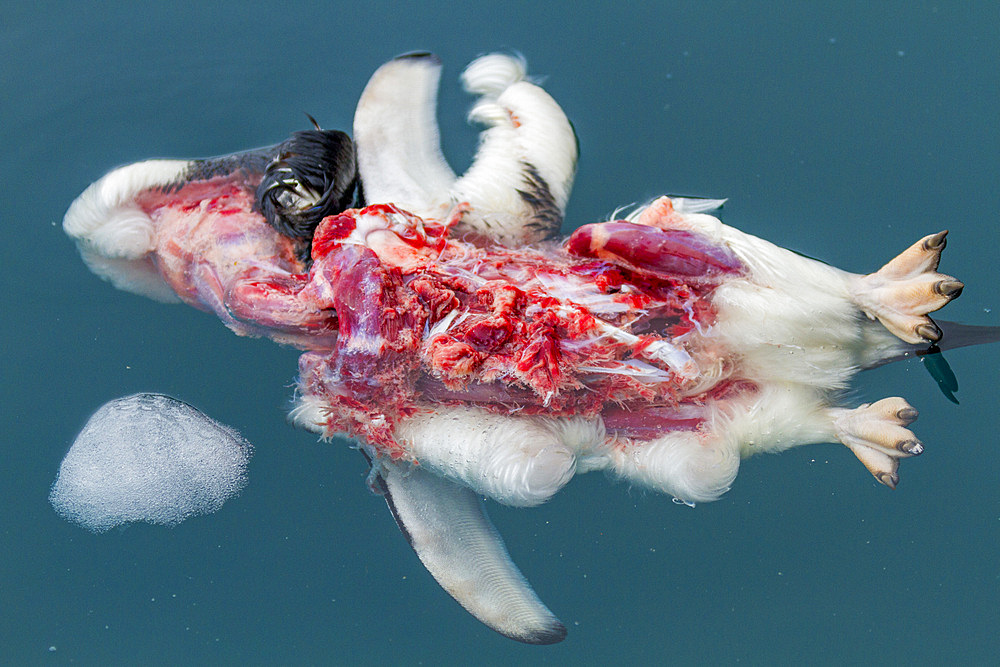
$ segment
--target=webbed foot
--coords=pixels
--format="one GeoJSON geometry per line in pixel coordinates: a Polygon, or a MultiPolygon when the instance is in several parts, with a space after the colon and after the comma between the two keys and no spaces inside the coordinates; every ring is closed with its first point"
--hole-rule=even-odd
{"type": "Polygon", "coordinates": [[[923,445],[907,427],[917,418],[918,412],[902,398],[894,397],[884,399],[852,409],[834,409],[833,419],[837,439],[849,448],[874,476],[883,484],[894,489],[900,480],[897,471],[900,458],[918,455],[923,452],[923,445]]]}
{"type": "Polygon", "coordinates": [[[923,238],[874,273],[859,277],[853,287],[855,303],[872,319],[877,319],[894,335],[911,344],[926,342],[935,343],[941,339],[942,331],[926,314],[936,311],[961,294],[964,284],[954,278],[937,272],[941,254],[946,246],[947,230],[923,238]]]}

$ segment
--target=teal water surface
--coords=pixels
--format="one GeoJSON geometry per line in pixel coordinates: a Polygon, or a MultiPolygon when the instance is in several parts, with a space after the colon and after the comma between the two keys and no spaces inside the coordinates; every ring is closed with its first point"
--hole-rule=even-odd
{"type": "Polygon", "coordinates": [[[667,192],[727,198],[724,222],[854,272],[872,271],[916,239],[946,227],[952,231],[942,267],[968,285],[945,318],[999,326],[997,196],[1000,173],[1000,10],[995,3],[449,3],[188,3],[136,4],[45,3],[3,10],[0,129],[6,288],[1,291],[3,464],[0,468],[0,664],[149,664],[750,663],[989,663],[997,656],[1000,449],[995,427],[999,345],[947,354],[960,383],[957,407],[946,400],[917,360],[864,373],[848,400],[851,404],[902,394],[922,412],[914,429],[927,446],[924,456],[904,462],[896,492],[878,485],[844,446],[819,445],[745,462],[733,488],[722,500],[692,509],[597,474],[579,477],[547,505],[529,511],[489,506],[513,557],[571,634],[558,646],[527,648],[479,625],[438,588],[402,539],[382,501],[365,489],[366,465],[343,441],[324,443],[285,424],[298,353],[265,341],[236,338],[209,314],[119,292],[89,273],[59,225],[68,204],[91,182],[116,165],[145,158],[216,155],[280,141],[314,115],[324,127],[349,129],[356,101],[369,75],[385,60],[408,50],[433,50],[445,63],[439,114],[446,153],[457,170],[466,167],[477,140],[457,78],[465,63],[491,49],[518,50],[575,123],[582,157],[565,227],[604,219],[616,208],[667,192]],[[171,393],[241,431],[256,447],[247,489],[218,512],[169,529],[144,524],[96,536],[58,518],[46,498],[61,458],[90,413],[107,400],[138,391],[171,393]]]}

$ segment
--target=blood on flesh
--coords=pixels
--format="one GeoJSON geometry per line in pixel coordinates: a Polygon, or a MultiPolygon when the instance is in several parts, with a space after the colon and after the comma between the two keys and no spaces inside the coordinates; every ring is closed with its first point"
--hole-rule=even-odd
{"type": "Polygon", "coordinates": [[[439,404],[471,404],[502,413],[603,416],[608,432],[642,440],[664,431],[697,429],[702,420],[700,409],[712,390],[691,373],[693,362],[686,348],[693,333],[711,328],[715,316],[709,297],[719,283],[744,271],[735,255],[694,232],[619,221],[583,226],[564,243],[515,249],[477,244],[449,236],[449,227],[424,220],[389,204],[348,211],[325,219],[316,230],[308,284],[296,294],[314,309],[337,311],[338,335],[333,350],[306,353],[300,361],[300,390],[329,406],[327,430],[361,437],[396,459],[406,454],[392,436],[396,421],[439,404]]]}

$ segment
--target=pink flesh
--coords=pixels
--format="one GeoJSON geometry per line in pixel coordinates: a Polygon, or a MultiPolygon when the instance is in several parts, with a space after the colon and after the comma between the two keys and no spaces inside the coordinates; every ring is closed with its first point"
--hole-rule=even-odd
{"type": "Polygon", "coordinates": [[[733,253],[726,248],[713,244],[704,236],[682,229],[665,229],[623,221],[584,225],[576,230],[566,242],[567,250],[574,255],[599,258],[627,266],[637,272],[663,276],[681,276],[698,279],[721,274],[736,274],[742,272],[742,265],[733,253]]]}
{"type": "Polygon", "coordinates": [[[255,183],[245,183],[230,176],[188,185],[173,194],[149,193],[138,202],[153,221],[156,232],[156,262],[163,278],[185,302],[215,314],[240,335],[264,335],[307,349],[329,349],[336,341],[337,319],[333,312],[317,310],[296,296],[308,281],[304,266],[295,256],[290,240],[279,235],[253,207],[255,183]]]}
{"type": "Polygon", "coordinates": [[[703,422],[704,412],[702,407],[694,404],[683,404],[676,406],[653,406],[630,410],[617,407],[606,407],[601,414],[606,428],[609,433],[640,439],[652,439],[666,432],[682,430],[694,430],[703,422]]]}
{"type": "Polygon", "coordinates": [[[355,434],[396,457],[404,454],[392,437],[392,424],[410,414],[442,404],[474,404],[502,413],[603,416],[611,433],[646,440],[666,431],[697,429],[704,419],[704,402],[713,398],[703,389],[695,396],[685,390],[694,384],[660,361],[643,357],[643,350],[657,341],[673,341],[697,328],[710,328],[715,316],[709,298],[716,285],[744,270],[731,252],[694,233],[622,223],[591,224],[582,234],[602,238],[601,249],[614,249],[612,262],[608,253],[573,256],[575,234],[568,243],[569,251],[559,246],[514,249],[477,245],[449,237],[448,230],[386,204],[328,217],[315,232],[309,286],[300,295],[339,313],[339,338],[333,354],[305,354],[300,363],[300,389],[331,407],[328,428],[355,434]],[[640,336],[637,342],[619,342],[602,330],[603,323],[640,336]],[[625,367],[652,372],[653,376],[640,377],[638,372],[608,372],[625,367]]]}
{"type": "Polygon", "coordinates": [[[686,377],[647,352],[665,341],[682,350],[696,330],[710,329],[715,317],[710,298],[715,287],[745,270],[730,251],[691,231],[670,228],[672,210],[643,224],[615,222],[586,225],[561,245],[511,249],[451,238],[448,225],[418,218],[391,205],[378,205],[326,218],[313,238],[313,263],[308,271],[295,257],[291,243],[276,233],[253,208],[253,184],[219,179],[168,195],[150,195],[141,203],[157,226],[157,263],[165,279],[185,301],[216,313],[237,333],[267,336],[311,350],[300,357],[300,391],[324,405],[329,433],[346,432],[363,439],[393,458],[407,455],[393,437],[396,421],[442,404],[474,404],[503,414],[602,417],[610,435],[645,440],[671,430],[695,430],[705,420],[705,405],[719,396],[719,387],[692,389],[700,379],[686,377]],[[608,335],[609,326],[624,332],[626,341],[608,335]]]}

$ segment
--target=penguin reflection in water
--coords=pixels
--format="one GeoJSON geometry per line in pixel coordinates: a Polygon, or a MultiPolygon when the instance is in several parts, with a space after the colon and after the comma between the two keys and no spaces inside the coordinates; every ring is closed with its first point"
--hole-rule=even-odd
{"type": "MultiPolygon", "coordinates": [[[[353,141],[341,132],[314,129],[275,147],[210,160],[141,162],[114,170],[86,190],[71,206],[63,223],[91,269],[118,287],[165,301],[180,300],[213,313],[239,335],[265,336],[302,349],[293,422],[323,436],[350,435],[371,465],[370,486],[385,497],[399,526],[428,570],[455,599],[490,628],[528,643],[557,643],[567,631],[534,593],[508,556],[480,501],[481,495],[515,507],[544,503],[577,473],[602,470],[689,503],[715,500],[732,485],[742,458],[808,443],[841,442],[886,486],[896,488],[899,460],[922,453],[923,445],[908,428],[918,414],[902,397],[849,408],[837,402],[857,371],[928,350],[996,340],[996,329],[936,324],[927,316],[961,294],[962,283],[937,271],[947,232],[922,237],[873,274],[853,275],[730,228],[711,215],[722,201],[662,197],[618,220],[583,225],[563,241],[552,240],[563,218],[577,162],[577,138],[558,104],[525,76],[524,62],[501,54],[478,58],[463,73],[464,88],[478,97],[469,118],[485,126],[475,161],[464,175],[455,176],[441,154],[435,114],[440,62],[426,53],[391,60],[374,74],[357,104],[353,141]]],[[[52,494],[58,510],[86,524],[101,527],[72,485],[73,475],[63,470],[52,494]]],[[[134,423],[157,413],[148,409],[119,411],[134,423]]],[[[174,399],[139,394],[134,402],[162,406],[174,399]]],[[[163,426],[148,430],[161,442],[172,438],[163,426]]],[[[86,485],[94,495],[114,481],[86,485]]]]}

